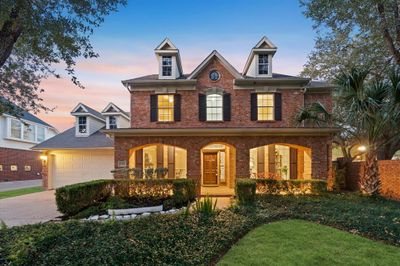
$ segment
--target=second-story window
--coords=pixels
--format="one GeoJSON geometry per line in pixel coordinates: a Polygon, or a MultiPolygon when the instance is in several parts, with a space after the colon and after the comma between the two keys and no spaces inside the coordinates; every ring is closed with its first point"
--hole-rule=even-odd
{"type": "Polygon", "coordinates": [[[258,74],[261,75],[268,75],[268,54],[259,54],[258,57],[258,74]]]}
{"type": "Polygon", "coordinates": [[[158,95],[157,101],[158,105],[157,107],[158,109],[158,121],[163,122],[169,122],[174,121],[174,95],[158,95]]]}
{"type": "Polygon", "coordinates": [[[45,128],[43,127],[37,127],[37,138],[36,136],[37,142],[41,142],[45,140],[45,128]]]}
{"type": "Polygon", "coordinates": [[[11,136],[12,138],[21,139],[22,136],[21,131],[22,127],[22,123],[19,120],[13,119],[11,121],[11,136]]]}
{"type": "Polygon", "coordinates": [[[87,117],[83,116],[79,116],[81,117],[78,117],[78,132],[82,134],[88,133],[87,132],[87,117]]]}
{"type": "Polygon", "coordinates": [[[35,141],[35,127],[32,125],[25,124],[24,126],[23,133],[23,139],[26,140],[31,141],[35,141]]]}
{"type": "Polygon", "coordinates": [[[207,109],[206,116],[206,120],[209,121],[222,121],[223,119],[223,96],[219,94],[213,93],[215,94],[208,94],[206,97],[206,111],[207,109]]]}
{"type": "Polygon", "coordinates": [[[109,116],[109,129],[117,129],[117,120],[115,116],[109,116]]]}
{"type": "Polygon", "coordinates": [[[257,94],[257,119],[260,121],[267,121],[274,120],[274,94],[257,94]]]}
{"type": "Polygon", "coordinates": [[[163,56],[162,59],[162,76],[172,76],[172,56],[163,56]]]}

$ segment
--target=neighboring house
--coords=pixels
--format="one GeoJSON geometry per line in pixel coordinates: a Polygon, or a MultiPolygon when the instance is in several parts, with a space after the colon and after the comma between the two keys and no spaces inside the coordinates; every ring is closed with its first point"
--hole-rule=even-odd
{"type": "Polygon", "coordinates": [[[47,175],[43,177],[44,186],[49,189],[57,188],[65,185],[97,179],[108,178],[112,178],[111,172],[114,168],[114,144],[112,139],[100,131],[102,129],[115,129],[129,127],[130,123],[130,114],[125,112],[113,103],[108,104],[101,113],[84,104],[80,103],[71,111],[71,115],[75,117],[75,126],[46,141],[37,145],[32,149],[43,151],[47,156],[47,167],[46,171],[47,175]]]}
{"type": "Polygon", "coordinates": [[[33,146],[54,136],[58,133],[55,128],[37,117],[27,112],[22,112],[21,117],[17,119],[15,116],[5,113],[0,116],[0,182],[36,179],[42,178],[42,163],[40,159],[40,153],[30,150],[33,146]]]}
{"type": "MultiPolygon", "coordinates": [[[[159,64],[158,73],[122,81],[131,94],[131,113],[135,115],[131,119],[129,128],[109,129],[102,131],[114,137],[115,168],[127,168],[145,169],[168,168],[168,178],[189,178],[197,180],[203,194],[232,194],[236,177],[271,177],[285,179],[327,179],[331,174],[332,134],[338,130],[331,128],[311,128],[295,125],[293,118],[300,108],[317,101],[323,102],[330,111],[332,107],[331,85],[321,82],[314,82],[309,79],[274,73],[273,68],[274,58],[277,48],[268,38],[263,37],[251,51],[241,74],[221,55],[215,50],[189,74],[184,74],[179,51],[170,40],[166,39],[154,50],[159,64]]],[[[123,174],[116,174],[115,178],[123,178],[123,174]]]]}

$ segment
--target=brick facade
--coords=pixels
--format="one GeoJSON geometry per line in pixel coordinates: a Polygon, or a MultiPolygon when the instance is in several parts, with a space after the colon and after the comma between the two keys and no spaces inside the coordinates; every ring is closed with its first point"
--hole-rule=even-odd
{"type": "MultiPolygon", "coordinates": [[[[400,200],[400,178],[399,173],[400,165],[400,161],[388,160],[383,160],[378,162],[378,164],[381,180],[381,190],[380,192],[382,196],[392,199],[400,200]]],[[[359,183],[360,177],[363,173],[364,169],[364,162],[352,162],[347,164],[346,175],[346,189],[354,191],[359,190],[359,183]]]]}
{"type": "Polygon", "coordinates": [[[0,164],[2,168],[2,171],[0,171],[0,182],[11,181],[27,180],[36,179],[41,179],[42,168],[42,164],[40,158],[39,159],[40,154],[39,152],[6,148],[0,148],[0,164]],[[16,171],[11,171],[11,166],[15,166],[17,167],[16,171]]]}

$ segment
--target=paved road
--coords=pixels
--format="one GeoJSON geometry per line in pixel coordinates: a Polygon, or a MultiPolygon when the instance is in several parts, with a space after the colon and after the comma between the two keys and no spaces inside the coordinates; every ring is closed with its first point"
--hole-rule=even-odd
{"type": "Polygon", "coordinates": [[[0,219],[4,221],[8,227],[27,224],[32,224],[41,222],[45,222],[56,218],[61,215],[57,210],[55,202],[54,190],[50,190],[48,191],[40,192],[4,199],[0,200],[0,219]]]}
{"type": "Polygon", "coordinates": [[[42,186],[42,180],[40,179],[36,179],[38,180],[32,180],[18,181],[4,182],[0,182],[0,192],[5,191],[13,190],[23,188],[33,187],[42,186]]]}

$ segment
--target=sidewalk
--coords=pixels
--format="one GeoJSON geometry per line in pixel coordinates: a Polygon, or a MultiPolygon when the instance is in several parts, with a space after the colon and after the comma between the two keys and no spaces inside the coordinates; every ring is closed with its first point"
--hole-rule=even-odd
{"type": "Polygon", "coordinates": [[[18,181],[4,182],[0,182],[0,192],[13,190],[17,189],[33,187],[42,186],[42,179],[37,179],[35,180],[30,180],[18,181]]]}

